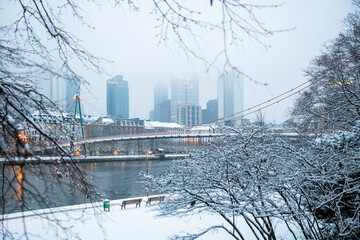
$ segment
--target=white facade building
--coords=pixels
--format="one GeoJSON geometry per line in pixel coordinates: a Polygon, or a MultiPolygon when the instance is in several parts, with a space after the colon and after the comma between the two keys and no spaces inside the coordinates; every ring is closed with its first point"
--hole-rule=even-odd
{"type": "Polygon", "coordinates": [[[182,132],[184,131],[184,127],[176,123],[163,122],[155,121],[144,121],[144,126],[146,130],[152,130],[156,132],[182,132]]]}
{"type": "Polygon", "coordinates": [[[188,75],[184,75],[186,76],[178,77],[174,78],[171,82],[171,114],[170,118],[171,122],[177,122],[177,107],[183,105],[188,104],[195,105],[199,105],[199,81],[197,77],[196,76],[188,75]]]}
{"type": "Polygon", "coordinates": [[[186,105],[178,105],[177,108],[177,123],[190,128],[197,125],[201,125],[202,121],[202,111],[200,106],[188,104],[184,104],[186,105]]]}
{"type": "Polygon", "coordinates": [[[239,74],[235,72],[226,72],[218,78],[218,118],[222,118],[231,116],[236,113],[238,113],[244,110],[244,94],[243,79],[243,75],[239,74]]]}
{"type": "Polygon", "coordinates": [[[62,78],[55,76],[45,75],[37,78],[36,85],[38,92],[46,96],[60,108],[60,110],[65,110],[66,106],[66,80],[62,78]]]}

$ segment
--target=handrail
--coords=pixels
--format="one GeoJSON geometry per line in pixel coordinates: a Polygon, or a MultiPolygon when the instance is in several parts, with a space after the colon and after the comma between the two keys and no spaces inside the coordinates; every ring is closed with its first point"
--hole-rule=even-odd
{"type": "MultiPolygon", "coordinates": [[[[193,134],[209,134],[213,133],[218,134],[222,132],[216,131],[183,131],[181,132],[165,132],[141,133],[135,134],[119,135],[109,136],[93,138],[89,138],[82,140],[77,141],[73,141],[74,144],[77,144],[85,142],[101,140],[108,140],[125,138],[140,137],[153,136],[164,135],[168,136],[175,135],[183,135],[185,136],[193,134]]],[[[66,146],[70,144],[64,144],[66,146]]]]}

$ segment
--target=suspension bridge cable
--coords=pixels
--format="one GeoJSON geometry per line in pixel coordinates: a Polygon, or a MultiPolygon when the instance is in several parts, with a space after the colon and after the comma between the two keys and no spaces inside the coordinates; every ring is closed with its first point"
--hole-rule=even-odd
{"type": "MultiPolygon", "coordinates": [[[[217,119],[215,122],[222,121],[237,119],[238,119],[256,112],[271,106],[282,101],[311,86],[320,81],[320,79],[316,79],[318,80],[311,82],[311,80],[309,80],[287,91],[268,100],[251,107],[236,113],[217,119]],[[285,97],[280,99],[273,103],[271,103],[272,101],[289,93],[303,86],[310,82],[310,84],[303,88],[285,97]],[[269,103],[271,104],[267,105],[258,109],[242,115],[240,116],[235,116],[248,111],[249,111],[253,109],[262,105],[266,104],[269,103]]],[[[351,55],[343,60],[343,62],[338,63],[333,67],[339,69],[343,68],[354,56],[355,55],[351,55]]],[[[360,54],[360,50],[356,52],[356,54],[360,54]]]]}
{"type": "Polygon", "coordinates": [[[244,114],[240,116],[235,117],[231,119],[228,120],[233,120],[238,119],[251,114],[259,111],[266,108],[278,103],[298,93],[302,91],[312,85],[313,84],[310,84],[297,91],[292,93],[293,94],[291,94],[276,101],[262,107],[248,113],[244,114]]]}
{"type": "Polygon", "coordinates": [[[311,83],[305,87],[298,90],[294,92],[293,91],[309,83],[311,81],[307,81],[287,91],[272,98],[260,103],[246,109],[227,116],[220,118],[217,119],[216,122],[219,121],[224,121],[241,118],[241,117],[246,116],[250,114],[265,108],[267,107],[262,107],[256,110],[249,113],[245,113],[245,112],[250,111],[255,108],[259,107],[265,104],[269,104],[268,105],[265,106],[270,106],[276,103],[280,102],[297,93],[303,90],[316,83],[317,81],[311,83]],[[290,92],[291,94],[278,100],[274,103],[270,104],[271,102],[285,95],[289,94],[290,92]],[[241,116],[237,116],[235,115],[240,115],[238,114],[242,114],[241,116]]]}

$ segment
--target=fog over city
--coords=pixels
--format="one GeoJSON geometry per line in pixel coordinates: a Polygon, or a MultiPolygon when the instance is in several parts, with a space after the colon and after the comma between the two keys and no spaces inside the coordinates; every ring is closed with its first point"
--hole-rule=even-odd
{"type": "MultiPolygon", "coordinates": [[[[196,74],[200,81],[200,104],[204,110],[207,100],[217,99],[217,79],[222,69],[221,60],[217,64],[218,69],[206,69],[201,61],[192,57],[187,57],[183,49],[179,47],[175,37],[170,35],[166,47],[163,42],[159,43],[160,28],[155,27],[159,24],[150,13],[152,4],[141,4],[139,11],[134,11],[129,5],[115,6],[113,2],[106,2],[100,5],[91,4],[81,7],[90,28],[71,18],[63,24],[67,29],[76,33],[78,38],[82,40],[82,45],[92,53],[109,61],[105,61],[100,64],[106,70],[100,75],[81,67],[81,73],[88,82],[90,86],[82,87],[82,91],[85,113],[98,116],[106,114],[106,80],[116,75],[123,75],[129,86],[130,118],[148,119],[150,110],[154,108],[153,99],[155,83],[161,81],[169,82],[174,77],[189,74],[196,74]]],[[[343,27],[343,19],[353,8],[351,1],[330,0],[321,0],[317,1],[306,0],[302,1],[275,1],[280,7],[257,10],[257,17],[270,30],[282,30],[266,38],[260,38],[263,44],[270,46],[267,50],[253,39],[243,34],[242,44],[236,51],[232,51],[232,63],[247,75],[256,81],[267,85],[258,84],[246,78],[244,82],[244,105],[245,109],[278,95],[306,81],[304,70],[325,44],[334,37],[343,27]]],[[[212,56],[222,50],[222,36],[212,34],[204,30],[193,34],[199,34],[204,46],[203,50],[209,61],[213,60],[212,56]]],[[[293,98],[290,98],[265,110],[266,121],[280,123],[287,119],[287,109],[291,106],[293,98]]],[[[198,9],[209,18],[216,17],[216,6],[210,6],[207,0],[196,4],[198,9]]],[[[0,15],[0,21],[6,22],[13,20],[8,12],[0,15]]],[[[1,4],[13,4],[7,1],[1,4]]],[[[246,117],[252,119],[253,115],[246,117]]]]}
{"type": "MultiPolygon", "coordinates": [[[[114,8],[110,3],[98,7],[94,6],[85,9],[92,25],[96,29],[90,30],[75,24],[76,30],[85,47],[95,54],[114,62],[105,66],[109,76],[84,73],[90,84],[91,94],[83,91],[84,98],[94,106],[85,106],[86,114],[101,115],[100,109],[106,109],[106,80],[120,73],[129,84],[130,100],[130,117],[149,118],[149,112],[153,107],[154,84],[159,80],[168,81],[174,76],[192,73],[198,75],[200,82],[200,105],[205,109],[207,101],[217,97],[217,79],[220,71],[211,70],[207,73],[201,61],[191,58],[187,58],[171,37],[168,42],[169,47],[159,44],[156,36],[160,30],[156,27],[157,23],[149,13],[152,9],[142,5],[139,12],[131,11],[127,6],[114,8]]],[[[353,8],[351,1],[329,0],[313,1],[307,0],[303,1],[284,1],[280,7],[260,10],[258,16],[270,30],[291,30],[277,33],[261,40],[272,47],[266,50],[253,40],[244,35],[243,44],[234,54],[233,63],[246,74],[259,82],[270,84],[266,87],[252,82],[245,78],[244,101],[245,109],[282,93],[306,81],[304,70],[312,59],[320,52],[323,44],[335,37],[338,32],[343,28],[343,20],[353,8]]],[[[279,123],[287,119],[287,108],[291,106],[293,98],[290,98],[265,110],[266,120],[279,123]]],[[[206,38],[208,52],[221,47],[222,41],[221,37],[208,34],[204,31],[197,33],[206,38]]],[[[204,0],[203,5],[199,4],[203,12],[211,11],[212,7],[204,0]]]]}

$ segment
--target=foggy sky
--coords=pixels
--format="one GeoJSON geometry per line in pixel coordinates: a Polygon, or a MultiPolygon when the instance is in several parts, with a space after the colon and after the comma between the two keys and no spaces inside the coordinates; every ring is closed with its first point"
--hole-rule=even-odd
{"type": "MultiPolygon", "coordinates": [[[[90,24],[96,29],[91,30],[70,19],[65,23],[69,29],[83,41],[83,46],[96,55],[114,61],[103,65],[109,74],[100,76],[92,72],[81,71],[85,78],[90,84],[89,88],[82,90],[84,105],[86,114],[101,115],[106,114],[106,80],[115,75],[123,75],[125,80],[129,83],[130,118],[137,117],[148,120],[149,112],[153,107],[153,88],[156,82],[170,80],[172,76],[187,73],[196,74],[200,80],[200,103],[202,107],[206,108],[206,101],[217,98],[217,78],[219,73],[215,71],[204,73],[205,69],[200,61],[193,59],[189,59],[170,41],[171,49],[158,44],[156,23],[146,7],[140,12],[134,12],[125,7],[115,7],[105,2],[102,6],[83,6],[90,24]]],[[[350,0],[288,0],[280,8],[263,10],[259,18],[271,29],[286,29],[295,27],[293,31],[278,33],[264,41],[272,46],[267,52],[245,36],[242,46],[236,53],[235,61],[238,67],[257,81],[268,83],[268,87],[261,86],[245,80],[244,85],[244,109],[250,107],[284,92],[306,81],[303,70],[309,65],[310,60],[320,53],[323,44],[332,39],[343,29],[342,21],[354,8],[350,0]]],[[[288,108],[293,101],[290,99],[265,110],[265,120],[279,123],[287,119],[288,108]]],[[[209,40],[209,48],[215,44],[221,44],[221,38],[216,36],[209,40]]],[[[208,0],[202,11],[212,10],[209,5],[208,0]]]]}

